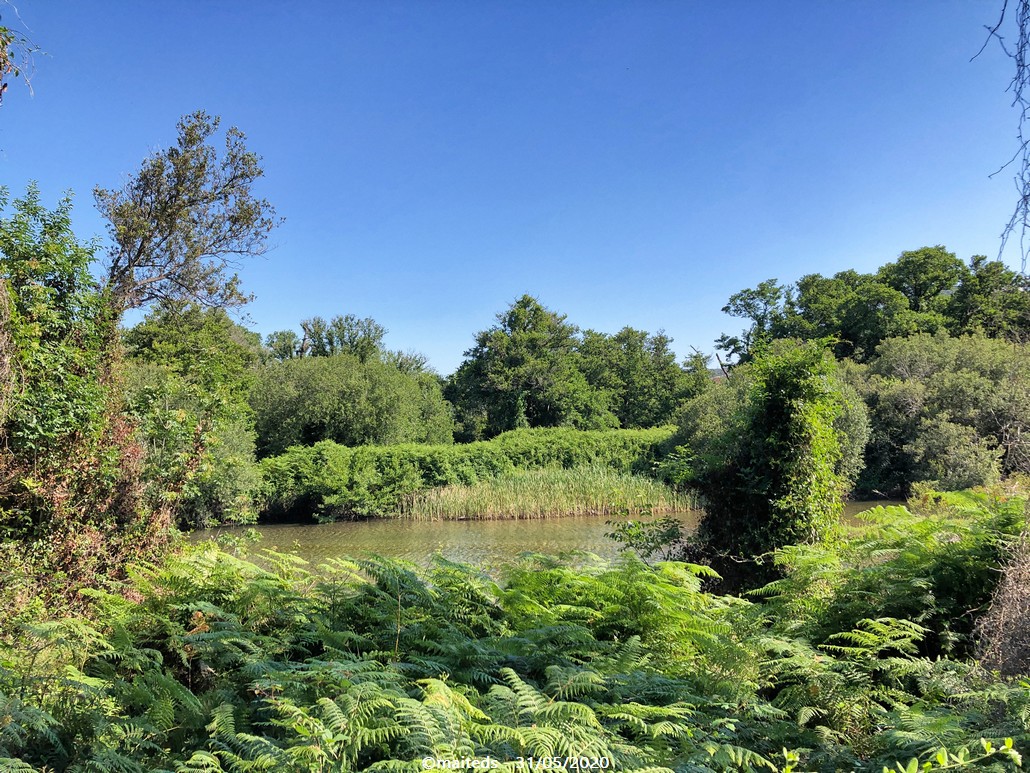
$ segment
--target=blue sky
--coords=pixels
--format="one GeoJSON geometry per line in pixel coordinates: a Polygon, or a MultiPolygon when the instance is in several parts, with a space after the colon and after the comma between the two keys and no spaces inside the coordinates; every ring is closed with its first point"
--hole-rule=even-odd
{"type": "MultiPolygon", "coordinates": [[[[285,219],[267,255],[247,263],[240,276],[257,299],[248,309],[251,326],[265,334],[316,315],[370,315],[388,328],[390,348],[420,350],[444,375],[455,368],[477,332],[524,292],[581,326],[613,333],[625,325],[668,332],[681,357],[741,325],[719,312],[731,294],[770,277],[792,282],[805,273],[874,269],[906,250],[942,243],[964,259],[979,253],[993,256],[1016,197],[1010,173],[988,177],[1015,152],[1016,114],[1006,91],[1013,67],[994,45],[972,63],[1001,2],[669,2],[430,0],[343,2],[99,2],[17,0],[20,22],[2,5],[2,23],[24,29],[47,54],[37,59],[31,94],[13,83],[0,110],[0,182],[18,196],[35,179],[50,204],[69,188],[76,196],[75,228],[82,239],[105,233],[92,204],[93,186],[116,187],[150,151],[173,143],[177,118],[201,108],[244,130],[267,171],[259,190],[285,219]]],[[[1010,247],[1005,261],[1018,268],[1017,251],[1010,247]]]]}

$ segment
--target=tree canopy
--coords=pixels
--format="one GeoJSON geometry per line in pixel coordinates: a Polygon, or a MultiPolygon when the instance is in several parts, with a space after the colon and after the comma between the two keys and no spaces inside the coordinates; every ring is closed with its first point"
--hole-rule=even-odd
{"type": "Polygon", "coordinates": [[[275,225],[274,209],[266,200],[255,197],[251,188],[263,174],[258,156],[246,148],[244,134],[235,127],[226,130],[222,155],[210,142],[221,121],[199,110],[179,120],[177,146],[152,154],[120,190],[95,188],[96,207],[108,221],[113,244],[108,257],[106,284],[117,312],[140,307],[159,300],[191,301],[202,306],[232,306],[247,302],[233,270],[239,258],[260,254],[266,249],[266,237],[275,225]]]}

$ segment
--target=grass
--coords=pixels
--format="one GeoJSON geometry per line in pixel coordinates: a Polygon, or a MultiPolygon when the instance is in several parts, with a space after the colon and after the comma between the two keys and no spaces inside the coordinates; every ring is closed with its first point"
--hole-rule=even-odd
{"type": "Polygon", "coordinates": [[[667,486],[650,478],[619,472],[605,466],[582,466],[569,469],[551,468],[514,472],[483,480],[473,485],[452,485],[418,491],[405,497],[399,508],[400,517],[418,520],[469,519],[525,519],[579,515],[619,515],[660,514],[697,509],[693,497],[676,493],[667,486]]]}

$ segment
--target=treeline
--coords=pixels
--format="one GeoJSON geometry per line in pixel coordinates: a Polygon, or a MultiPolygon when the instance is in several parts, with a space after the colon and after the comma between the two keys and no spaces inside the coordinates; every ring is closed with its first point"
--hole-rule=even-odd
{"type": "Polygon", "coordinates": [[[679,364],[667,336],[626,327],[613,335],[580,329],[530,296],[522,296],[477,335],[455,374],[441,378],[420,354],[391,351],[384,346],[385,328],[374,320],[351,315],[303,320],[299,331],[276,331],[262,342],[219,311],[162,304],[126,336],[131,374],[129,393],[143,427],[161,427],[163,455],[153,454],[155,475],[177,470],[173,459],[188,459],[189,426],[208,426],[207,454],[177,502],[183,525],[247,517],[279,500],[275,484],[256,485],[257,460],[325,441],[348,447],[472,442],[521,428],[625,429],[677,424],[688,456],[726,461],[730,450],[715,451],[709,439],[720,434],[737,441],[745,437],[734,424],[753,363],[780,341],[805,341],[833,352],[847,410],[834,421],[843,438],[846,490],[859,496],[902,495],[919,480],[952,489],[989,483],[1008,473],[1030,470],[1027,334],[1030,329],[1030,296],[1024,276],[977,256],[966,265],[938,246],[908,253],[871,274],[844,271],[829,279],[812,274],[786,287],[771,280],[734,295],[724,310],[752,323],[742,334],[720,338],[730,378],[713,379],[708,359],[697,352],[679,364]],[[160,369],[176,376],[159,389],[155,379],[160,369]],[[168,429],[179,421],[180,432],[170,441],[168,429]],[[195,392],[191,404],[182,380],[195,392]]]}
{"type": "Polygon", "coordinates": [[[718,345],[743,364],[761,357],[775,341],[802,340],[829,347],[840,361],[842,379],[859,394],[868,411],[869,433],[856,486],[858,495],[905,494],[915,482],[924,481],[949,489],[990,483],[1007,474],[1030,470],[1030,279],[996,262],[977,255],[966,264],[940,246],[905,253],[873,274],[845,271],[828,278],[813,273],[788,286],[769,280],[732,296],[724,311],[751,324],[737,336],[722,336],[718,345]]]}

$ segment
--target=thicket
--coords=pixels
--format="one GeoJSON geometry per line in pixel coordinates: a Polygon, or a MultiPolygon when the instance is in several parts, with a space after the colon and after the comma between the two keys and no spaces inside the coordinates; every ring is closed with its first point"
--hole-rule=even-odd
{"type": "Polygon", "coordinates": [[[262,460],[263,500],[269,515],[312,515],[322,521],[355,516],[395,514],[402,500],[420,489],[459,484],[470,485],[501,474],[537,468],[601,465],[625,472],[648,472],[664,454],[675,428],[667,427],[642,430],[580,431],[562,428],[509,431],[491,440],[459,445],[403,445],[347,447],[326,440],[311,446],[296,446],[281,455],[262,460]]]}
{"type": "Polygon", "coordinates": [[[254,409],[258,451],[261,456],[280,454],[291,446],[328,441],[350,446],[414,443],[451,443],[453,435],[453,420],[450,406],[444,401],[438,376],[429,372],[409,372],[396,364],[377,357],[370,357],[363,361],[357,354],[342,351],[329,355],[291,358],[266,365],[257,372],[249,403],[254,409]]]}
{"type": "MultiPolygon", "coordinates": [[[[165,538],[171,515],[165,504],[168,489],[148,484],[140,474],[143,451],[120,407],[119,384],[111,364],[115,322],[103,291],[88,273],[95,249],[77,241],[70,229],[70,200],[65,199],[52,212],[42,206],[37,188],[31,186],[26,196],[11,203],[11,211],[0,217],[0,397],[0,564],[4,569],[4,581],[0,583],[0,609],[11,610],[27,606],[78,604],[62,596],[68,587],[107,583],[118,576],[125,561],[142,558],[165,538]]],[[[7,209],[6,195],[0,195],[0,213],[7,209]]]]}
{"type": "Polygon", "coordinates": [[[262,354],[260,337],[232,321],[223,309],[204,309],[194,304],[165,301],[123,335],[127,356],[124,365],[125,411],[134,421],[146,451],[143,475],[150,481],[183,481],[171,505],[179,528],[201,528],[216,523],[252,521],[256,516],[253,497],[260,485],[260,473],[255,457],[254,417],[246,399],[262,354]]]}
{"type": "MultiPolygon", "coordinates": [[[[686,407],[675,442],[681,443],[662,465],[661,474],[674,483],[700,494],[705,513],[688,549],[717,567],[731,588],[754,583],[759,557],[783,545],[821,540],[829,536],[838,523],[843,506],[868,431],[860,400],[841,383],[833,357],[821,344],[777,341],[686,407]]],[[[758,572],[756,577],[768,580],[768,572],[758,572]]]]}
{"type": "Polygon", "coordinates": [[[848,365],[846,373],[869,407],[872,430],[858,487],[860,493],[905,491],[912,483],[922,481],[948,490],[988,484],[1005,475],[1030,472],[1030,344],[987,338],[981,334],[952,337],[942,333],[885,340],[866,365],[848,365]]]}
{"type": "Polygon", "coordinates": [[[1030,694],[1024,682],[999,680],[965,657],[971,623],[990,599],[1008,545],[1026,525],[1026,499],[995,495],[925,497],[919,519],[899,509],[874,514],[865,535],[848,545],[786,548],[776,553],[787,574],[763,592],[763,603],[702,592],[703,568],[679,563],[644,564],[628,556],[619,566],[569,565],[545,556],[527,556],[500,581],[440,559],[428,571],[389,560],[337,561],[313,575],[294,557],[266,554],[265,570],[206,545],[137,571],[122,594],[90,593],[100,622],[15,620],[0,644],[0,765],[12,770],[233,771],[418,770],[423,758],[492,758],[513,771],[518,757],[580,756],[609,758],[611,770],[869,770],[949,766],[1004,771],[1030,743],[1030,694]]]}

